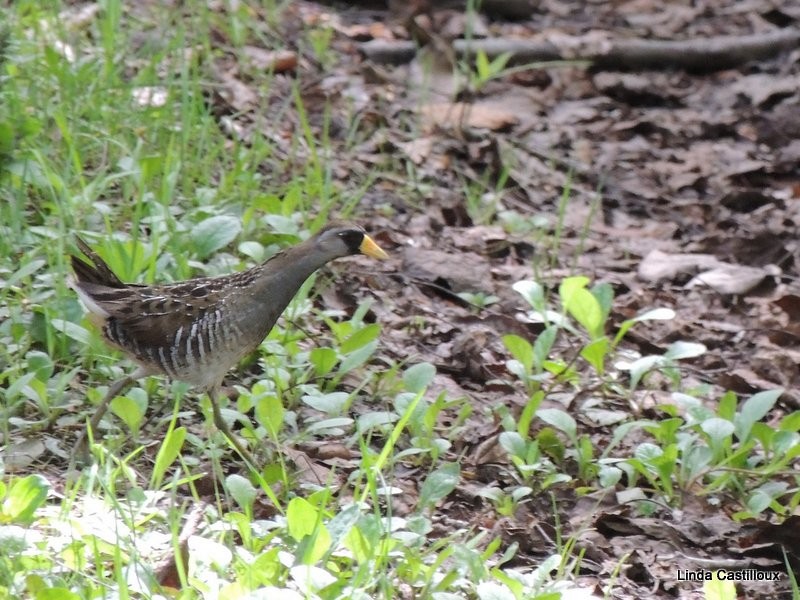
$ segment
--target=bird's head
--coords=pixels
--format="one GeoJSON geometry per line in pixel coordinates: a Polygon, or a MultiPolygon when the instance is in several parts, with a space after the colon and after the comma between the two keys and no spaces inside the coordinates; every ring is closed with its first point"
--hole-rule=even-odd
{"type": "Polygon", "coordinates": [[[339,257],[357,254],[363,254],[378,259],[388,259],[387,253],[360,227],[352,224],[333,223],[320,230],[315,237],[315,246],[326,255],[339,257]]]}

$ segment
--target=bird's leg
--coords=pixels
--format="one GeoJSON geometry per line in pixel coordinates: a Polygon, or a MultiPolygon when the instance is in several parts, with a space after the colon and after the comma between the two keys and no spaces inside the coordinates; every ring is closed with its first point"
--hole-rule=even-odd
{"type": "Polygon", "coordinates": [[[69,466],[69,470],[73,469],[77,460],[86,460],[88,451],[88,433],[91,429],[93,435],[103,417],[106,413],[112,400],[145,374],[141,369],[137,369],[133,374],[128,375],[112,384],[107,393],[96,409],[87,426],[82,430],[74,447],[69,466]]]}
{"type": "Polygon", "coordinates": [[[218,400],[219,393],[219,389],[211,389],[208,393],[211,402],[214,422],[215,426],[222,432],[240,456],[246,461],[248,468],[253,471],[258,472],[257,464],[252,454],[246,449],[241,444],[231,430],[221,413],[218,400]]]}

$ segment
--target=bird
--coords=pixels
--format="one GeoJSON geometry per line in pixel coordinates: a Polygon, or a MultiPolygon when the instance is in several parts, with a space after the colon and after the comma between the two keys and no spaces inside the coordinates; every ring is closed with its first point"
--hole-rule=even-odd
{"type": "Polygon", "coordinates": [[[71,260],[73,275],[68,282],[88,312],[89,319],[100,331],[104,340],[137,363],[136,370],[112,384],[79,438],[73,457],[85,452],[86,435],[97,428],[111,401],[137,380],[146,376],[159,375],[187,383],[208,395],[211,401],[214,424],[228,439],[240,456],[253,468],[257,463],[233,434],[220,412],[219,397],[222,381],[229,370],[259,346],[306,279],[317,270],[332,260],[362,253],[376,259],[385,259],[389,256],[360,226],[336,221],[330,223],[304,242],[279,252],[262,263],[244,271],[216,277],[201,277],[169,284],[155,285],[124,283],[85,241],[76,235],[75,244],[87,260],[73,254],[71,260]]]}

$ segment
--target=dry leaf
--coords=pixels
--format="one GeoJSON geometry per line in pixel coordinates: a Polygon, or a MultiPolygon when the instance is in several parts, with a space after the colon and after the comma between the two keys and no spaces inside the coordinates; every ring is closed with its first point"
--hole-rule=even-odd
{"type": "Polygon", "coordinates": [[[653,283],[663,280],[670,280],[681,274],[694,273],[701,269],[711,269],[724,264],[711,254],[671,254],[658,250],[652,250],[642,261],[638,268],[637,275],[640,280],[653,283]]]}
{"type": "Polygon", "coordinates": [[[780,275],[780,268],[770,265],[762,268],[728,264],[723,264],[715,268],[699,274],[687,283],[685,287],[689,289],[699,286],[707,286],[722,294],[746,294],[759,285],[766,277],[780,275]]]}
{"type": "Polygon", "coordinates": [[[469,104],[460,102],[454,103],[444,102],[425,105],[420,108],[424,126],[429,130],[438,127],[460,128],[465,127],[491,130],[496,131],[505,129],[518,123],[518,118],[515,113],[493,103],[487,102],[483,103],[469,104]]]}

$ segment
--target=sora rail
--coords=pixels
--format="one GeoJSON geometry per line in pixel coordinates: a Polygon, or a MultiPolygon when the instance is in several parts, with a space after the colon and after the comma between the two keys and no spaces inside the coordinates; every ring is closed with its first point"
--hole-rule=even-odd
{"type": "MultiPolygon", "coordinates": [[[[219,409],[218,396],[224,375],[244,356],[256,350],[305,280],[314,272],[332,260],[360,253],[378,259],[387,258],[387,254],[358,226],[338,222],[329,224],[308,240],[278,253],[262,264],[232,275],[198,278],[167,285],[126,284],[119,279],[102,259],[80,238],[76,238],[77,246],[89,261],[71,256],[74,277],[70,283],[108,343],[122,351],[139,365],[131,374],[113,384],[90,420],[87,429],[95,430],[112,400],[136,380],[144,376],[159,375],[186,382],[208,393],[211,400],[215,425],[223,432],[240,455],[254,467],[256,463],[230,430],[219,409]]],[[[85,451],[85,430],[78,442],[78,454],[85,451]]]]}

